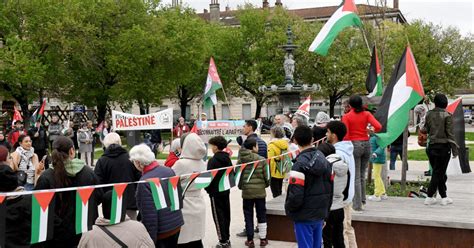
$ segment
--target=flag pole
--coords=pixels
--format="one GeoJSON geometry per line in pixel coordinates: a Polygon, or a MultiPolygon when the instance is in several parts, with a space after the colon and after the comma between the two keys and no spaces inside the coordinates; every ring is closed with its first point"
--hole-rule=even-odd
{"type": "Polygon", "coordinates": [[[359,28],[361,32],[365,43],[368,50],[370,56],[372,56],[372,54],[368,41],[365,31],[362,27],[360,28],[359,28]]]}

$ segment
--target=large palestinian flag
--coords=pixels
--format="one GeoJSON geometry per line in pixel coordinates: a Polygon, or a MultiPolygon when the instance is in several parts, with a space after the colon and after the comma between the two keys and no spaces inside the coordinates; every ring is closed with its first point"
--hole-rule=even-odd
{"type": "Polygon", "coordinates": [[[467,173],[471,172],[469,163],[469,159],[467,156],[465,147],[465,133],[464,112],[462,106],[462,98],[460,97],[450,104],[448,106],[446,110],[452,115],[453,123],[453,131],[456,143],[459,147],[459,156],[455,159],[458,159],[463,173],[467,173]]]}
{"type": "Polygon", "coordinates": [[[355,26],[362,27],[362,23],[361,20],[357,14],[357,9],[355,4],[353,0],[345,0],[336,11],[330,18],[322,28],[310,46],[309,51],[317,53],[324,56],[327,55],[329,49],[331,45],[340,32],[344,29],[348,27],[355,26]]]}
{"type": "Polygon", "coordinates": [[[210,60],[207,79],[206,84],[205,90],[203,98],[205,108],[209,108],[216,104],[217,104],[217,99],[216,92],[217,90],[222,88],[222,83],[219,76],[217,72],[217,69],[214,61],[212,57],[211,56],[210,60]]]}
{"type": "Polygon", "coordinates": [[[375,45],[374,45],[372,53],[371,63],[366,81],[366,88],[369,93],[368,97],[370,98],[376,96],[382,96],[383,92],[383,86],[382,79],[381,70],[375,45]]]}
{"type": "Polygon", "coordinates": [[[91,230],[93,225],[95,221],[95,217],[97,217],[93,214],[95,211],[96,206],[94,203],[94,199],[95,198],[91,197],[94,191],[94,187],[83,188],[77,189],[76,194],[76,213],[75,224],[76,234],[79,234],[87,232],[91,230]]]}
{"type": "Polygon", "coordinates": [[[378,135],[379,139],[377,141],[380,147],[385,147],[389,145],[398,138],[400,134],[404,131],[408,124],[409,118],[409,111],[419,103],[425,96],[421,80],[414,57],[409,46],[407,47],[393,72],[389,83],[384,93],[379,106],[375,115],[376,119],[384,126],[378,135]]]}
{"type": "Polygon", "coordinates": [[[32,200],[32,210],[31,233],[31,244],[42,242],[49,240],[53,237],[54,221],[54,204],[52,201],[54,196],[54,192],[38,192],[33,194],[31,198],[32,200]]]}

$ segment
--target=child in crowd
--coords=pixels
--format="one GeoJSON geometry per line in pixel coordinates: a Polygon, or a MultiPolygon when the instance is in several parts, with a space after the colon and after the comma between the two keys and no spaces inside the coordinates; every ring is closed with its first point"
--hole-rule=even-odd
{"type": "Polygon", "coordinates": [[[384,183],[382,179],[381,174],[383,166],[385,166],[386,162],[386,157],[385,148],[380,147],[377,143],[378,137],[372,133],[371,136],[370,141],[372,152],[370,161],[372,162],[373,166],[373,172],[375,187],[373,196],[369,196],[368,199],[370,201],[380,202],[382,199],[386,200],[387,198],[384,183]]]}
{"type": "Polygon", "coordinates": [[[348,184],[349,180],[348,170],[348,166],[336,152],[335,148],[332,144],[326,143],[321,143],[317,149],[323,153],[332,165],[333,173],[333,193],[332,204],[330,210],[329,217],[326,221],[326,224],[323,230],[324,247],[327,248],[345,248],[344,241],[344,201],[348,196],[348,184]]]}
{"type": "Polygon", "coordinates": [[[293,220],[298,247],[321,247],[322,241],[322,232],[324,221],[328,216],[329,210],[331,205],[332,197],[331,166],[323,154],[312,146],[312,130],[307,126],[300,126],[295,129],[293,136],[295,142],[299,147],[302,152],[298,155],[290,173],[289,183],[285,205],[286,215],[293,220]]]}
{"type": "MultiPolygon", "coordinates": [[[[212,212],[219,240],[219,242],[216,247],[219,248],[226,248],[231,247],[230,240],[230,222],[231,218],[230,199],[230,189],[219,193],[219,180],[225,172],[225,170],[220,170],[214,178],[215,178],[206,189],[210,197],[212,212]]],[[[211,149],[215,155],[208,161],[207,170],[211,170],[233,166],[228,152],[223,152],[228,143],[224,137],[220,136],[217,136],[212,138],[208,141],[211,149]]]]}
{"type": "Polygon", "coordinates": [[[257,139],[253,138],[247,138],[239,151],[238,164],[244,164],[249,163],[243,171],[238,186],[242,191],[244,215],[246,228],[247,240],[245,243],[246,246],[251,248],[255,247],[254,239],[254,219],[253,215],[254,207],[255,206],[257,215],[260,243],[260,247],[265,246],[269,243],[266,237],[267,232],[266,213],[266,204],[265,200],[266,196],[266,189],[269,185],[269,174],[265,167],[267,166],[264,158],[258,155],[258,150],[257,139]],[[253,162],[260,161],[255,167],[253,162]]]}

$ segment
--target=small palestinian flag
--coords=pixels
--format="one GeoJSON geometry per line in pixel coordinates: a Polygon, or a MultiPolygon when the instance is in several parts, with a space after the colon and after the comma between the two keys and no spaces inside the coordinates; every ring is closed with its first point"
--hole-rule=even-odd
{"type": "Polygon", "coordinates": [[[124,204],[125,202],[123,198],[124,194],[124,192],[128,184],[124,183],[120,183],[122,184],[114,184],[112,194],[111,216],[110,223],[112,225],[117,224],[123,221],[124,221],[125,217],[126,209],[124,208],[124,204]]]}
{"type": "Polygon", "coordinates": [[[185,176],[183,181],[182,179],[181,182],[182,186],[184,185],[183,189],[183,193],[182,197],[184,198],[185,193],[186,193],[189,188],[193,183],[195,179],[199,176],[199,173],[195,172],[196,173],[192,173],[191,176],[187,177],[187,180],[185,176]]]}
{"type": "Polygon", "coordinates": [[[246,181],[248,183],[253,175],[255,171],[255,170],[258,166],[259,165],[259,161],[255,161],[252,168],[250,173],[246,181]]]}
{"type": "Polygon", "coordinates": [[[324,56],[327,55],[329,49],[331,45],[335,39],[341,31],[348,27],[355,26],[362,27],[362,23],[361,20],[357,14],[357,9],[354,0],[345,0],[336,11],[330,18],[322,28],[310,46],[309,51],[317,53],[324,56]]]}
{"type": "Polygon", "coordinates": [[[218,170],[213,170],[211,171],[200,173],[200,175],[195,179],[194,184],[195,182],[195,187],[199,189],[203,189],[209,186],[214,178],[218,172],[218,170]]]}
{"type": "Polygon", "coordinates": [[[383,92],[383,86],[382,79],[381,70],[375,45],[374,45],[372,53],[371,63],[366,81],[366,88],[369,93],[368,97],[370,98],[376,96],[382,96],[383,92]]]}
{"type": "Polygon", "coordinates": [[[5,240],[6,222],[6,205],[5,201],[6,197],[5,195],[0,195],[0,247],[5,247],[5,240]]]}
{"type": "Polygon", "coordinates": [[[95,220],[93,214],[90,213],[94,212],[95,205],[91,196],[94,190],[94,187],[88,187],[86,188],[81,188],[76,191],[76,213],[75,224],[76,234],[79,234],[87,232],[91,230],[95,220]]]}
{"type": "Polygon", "coordinates": [[[31,244],[39,243],[44,241],[49,240],[53,237],[54,223],[54,203],[51,203],[55,193],[53,192],[38,192],[32,194],[32,211],[31,234],[31,244]]]}
{"type": "Polygon", "coordinates": [[[270,165],[271,164],[267,163],[265,165],[265,170],[267,181],[270,181],[271,178],[270,165]]]}
{"type": "Polygon", "coordinates": [[[238,186],[240,182],[242,174],[242,173],[245,169],[247,165],[248,164],[243,164],[239,166],[236,166],[235,169],[235,184],[238,186]]]}
{"type": "Polygon", "coordinates": [[[152,178],[147,180],[149,183],[151,190],[153,198],[154,203],[156,208],[156,210],[164,209],[164,208],[168,207],[165,196],[161,181],[159,178],[152,178]]]}
{"type": "Polygon", "coordinates": [[[414,56],[409,46],[408,46],[394,69],[389,83],[386,88],[375,116],[382,126],[381,132],[377,134],[378,137],[377,142],[380,147],[384,148],[388,146],[400,136],[407,126],[409,121],[409,112],[423,99],[425,95],[419,72],[415,60],[414,56]]]}
{"type": "Polygon", "coordinates": [[[235,181],[233,176],[232,175],[233,171],[233,167],[230,167],[226,169],[219,182],[219,192],[227,191],[228,190],[235,186],[235,181]]]}
{"type": "Polygon", "coordinates": [[[183,193],[182,188],[180,184],[180,176],[175,176],[168,179],[169,182],[168,189],[170,204],[171,211],[181,210],[182,206],[182,197],[183,193]]]}
{"type": "Polygon", "coordinates": [[[41,106],[37,109],[35,111],[32,115],[30,121],[32,127],[37,121],[41,121],[42,116],[43,118],[46,103],[46,99],[44,99],[41,106]]]}

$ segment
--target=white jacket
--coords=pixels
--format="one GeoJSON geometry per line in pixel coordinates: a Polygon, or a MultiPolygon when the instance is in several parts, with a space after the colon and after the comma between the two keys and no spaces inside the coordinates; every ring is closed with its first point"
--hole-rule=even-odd
{"type": "Polygon", "coordinates": [[[333,201],[330,209],[331,211],[341,209],[345,207],[344,200],[344,196],[343,192],[346,188],[348,179],[348,166],[342,159],[338,154],[332,154],[327,157],[327,159],[332,165],[333,173],[335,174],[334,178],[333,189],[333,201]]]}
{"type": "Polygon", "coordinates": [[[353,145],[351,141],[340,141],[342,142],[335,143],[334,146],[336,150],[336,154],[340,156],[347,165],[348,165],[350,174],[350,184],[349,188],[348,197],[344,202],[345,206],[346,206],[352,203],[354,197],[355,187],[355,162],[353,154],[354,149],[353,145]]]}

